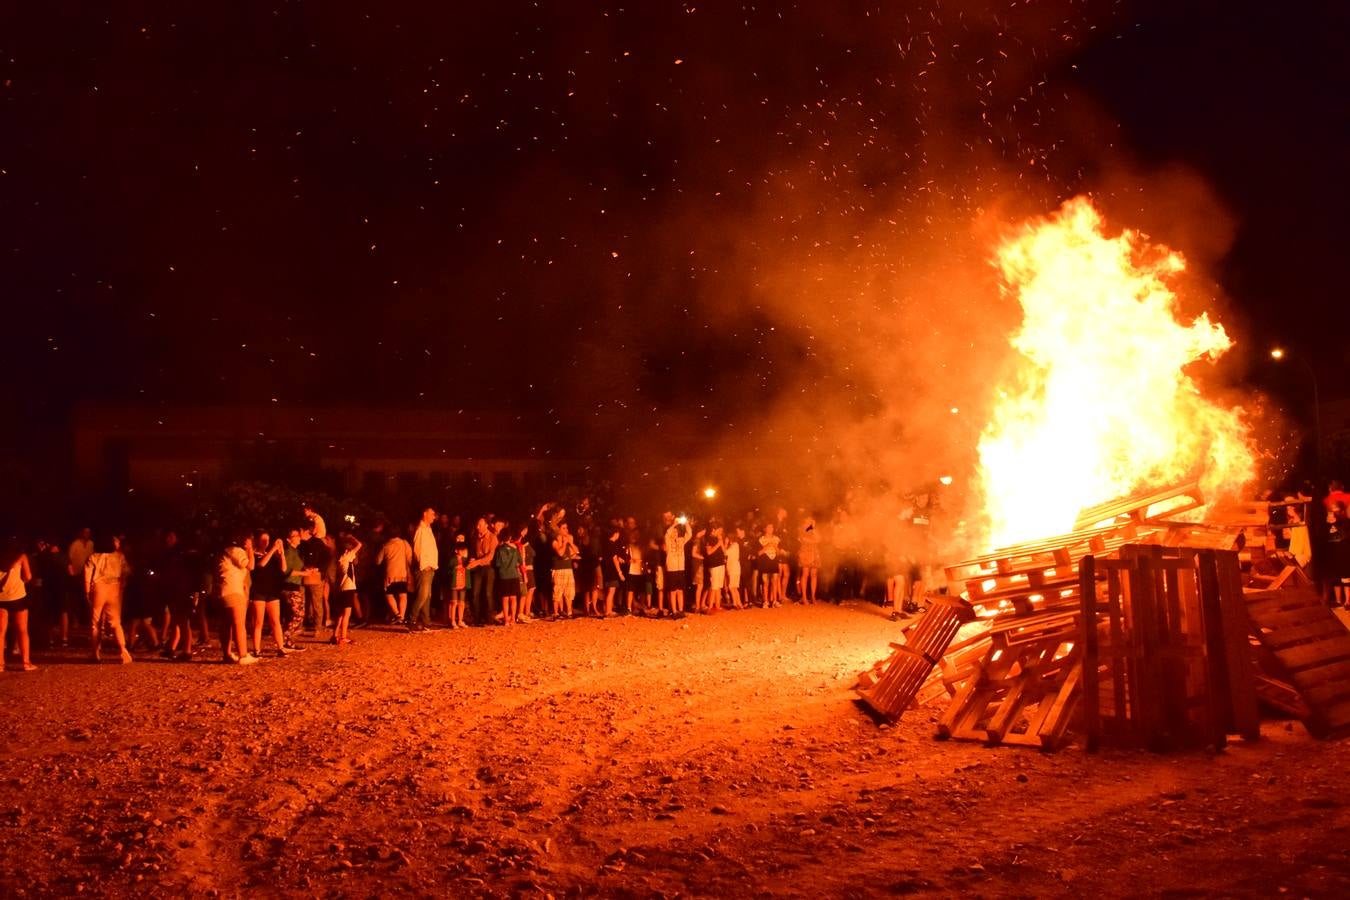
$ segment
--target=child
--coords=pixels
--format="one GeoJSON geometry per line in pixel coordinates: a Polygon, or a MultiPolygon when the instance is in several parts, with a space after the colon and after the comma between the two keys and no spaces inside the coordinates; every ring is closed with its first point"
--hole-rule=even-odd
{"type": "Polygon", "coordinates": [[[340,545],[341,553],[337,561],[337,575],[336,580],[338,589],[331,612],[335,616],[333,637],[330,642],[341,647],[355,643],[348,635],[349,624],[357,592],[356,565],[356,557],[362,545],[353,535],[344,534],[340,545]]]}
{"type": "Polygon", "coordinates": [[[536,582],[534,574],[535,550],[534,545],[530,538],[530,529],[528,524],[520,528],[517,537],[516,544],[521,553],[522,558],[521,571],[521,594],[518,621],[526,623],[532,621],[533,603],[536,582]]]}
{"type": "Polygon", "coordinates": [[[513,626],[517,620],[520,591],[522,557],[519,549],[513,541],[508,538],[499,542],[493,558],[493,565],[496,575],[496,587],[502,610],[503,626],[513,626]]]}
{"type": "Polygon", "coordinates": [[[459,533],[455,538],[453,564],[453,570],[451,576],[451,593],[448,612],[450,628],[454,629],[467,627],[464,620],[466,601],[466,595],[469,585],[470,572],[467,567],[468,553],[465,535],[459,533]]]}

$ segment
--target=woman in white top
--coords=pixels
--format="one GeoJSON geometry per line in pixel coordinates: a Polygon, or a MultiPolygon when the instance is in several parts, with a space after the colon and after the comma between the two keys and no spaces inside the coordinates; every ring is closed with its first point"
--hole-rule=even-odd
{"type": "Polygon", "coordinates": [[[726,584],[732,599],[733,609],[743,609],[740,591],[741,567],[741,549],[744,536],[744,529],[739,526],[725,536],[726,578],[726,584]]]}
{"type": "Polygon", "coordinates": [[[219,591],[225,614],[222,624],[221,639],[223,662],[236,662],[242,665],[257,663],[259,658],[248,651],[248,641],[246,629],[246,615],[248,606],[249,574],[253,566],[252,541],[251,535],[245,535],[226,548],[219,560],[217,569],[219,591]],[[231,641],[232,637],[238,649],[238,657],[231,652],[231,641]]]}
{"type": "Polygon", "coordinates": [[[95,545],[95,550],[88,556],[84,568],[85,591],[92,610],[92,633],[93,655],[96,660],[101,659],[101,630],[105,621],[115,637],[123,664],[129,664],[133,661],[127,647],[121,621],[122,603],[126,582],[130,572],[127,561],[122,552],[120,538],[114,535],[100,538],[95,545]]]}
{"type": "Polygon", "coordinates": [[[29,599],[26,592],[26,586],[33,578],[31,566],[28,557],[17,541],[11,541],[0,556],[0,646],[7,638],[9,624],[12,617],[17,634],[21,657],[22,670],[28,672],[37,670],[30,660],[30,642],[27,625],[28,621],[29,599]]]}

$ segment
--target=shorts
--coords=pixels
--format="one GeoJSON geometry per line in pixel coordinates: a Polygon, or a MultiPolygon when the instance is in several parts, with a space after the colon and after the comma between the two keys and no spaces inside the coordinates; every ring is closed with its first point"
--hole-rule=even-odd
{"type": "Polygon", "coordinates": [[[255,590],[250,593],[250,602],[258,603],[275,602],[279,602],[280,598],[280,592],[271,590],[255,590]]]}
{"type": "Polygon", "coordinates": [[[406,581],[399,581],[391,582],[385,586],[384,591],[386,594],[395,595],[408,593],[408,586],[406,581]]]}
{"type": "Polygon", "coordinates": [[[686,574],[684,570],[667,570],[665,574],[665,588],[667,591],[680,590],[684,590],[687,583],[686,578],[686,574]]]}
{"type": "Polygon", "coordinates": [[[30,609],[30,598],[27,596],[17,599],[5,601],[0,601],[0,611],[11,613],[26,611],[30,609]]]}
{"type": "Polygon", "coordinates": [[[733,565],[729,564],[726,568],[726,575],[727,587],[732,588],[739,588],[741,581],[741,568],[739,563],[733,565]]]}
{"type": "Polygon", "coordinates": [[[503,579],[499,578],[496,582],[495,586],[497,599],[507,597],[518,597],[520,593],[521,582],[520,579],[503,579]]]}
{"type": "Polygon", "coordinates": [[[342,590],[335,593],[331,602],[331,612],[335,615],[353,608],[357,594],[357,590],[342,590]]]}
{"type": "Polygon", "coordinates": [[[527,591],[535,587],[535,577],[532,569],[524,569],[521,581],[521,587],[527,591]]]}
{"type": "Polygon", "coordinates": [[[99,607],[100,615],[110,621],[120,621],[124,594],[119,583],[95,582],[90,587],[90,597],[91,607],[99,607]]]}
{"type": "Polygon", "coordinates": [[[710,577],[710,586],[712,590],[721,590],[725,587],[726,575],[726,566],[716,566],[709,569],[710,577]]]}
{"type": "Polygon", "coordinates": [[[777,558],[771,558],[762,556],[757,559],[756,569],[762,574],[772,575],[778,573],[779,562],[777,558]]]}
{"type": "Polygon", "coordinates": [[[225,609],[232,612],[238,609],[247,609],[248,599],[242,595],[233,595],[224,595],[220,597],[221,602],[225,609]]]}

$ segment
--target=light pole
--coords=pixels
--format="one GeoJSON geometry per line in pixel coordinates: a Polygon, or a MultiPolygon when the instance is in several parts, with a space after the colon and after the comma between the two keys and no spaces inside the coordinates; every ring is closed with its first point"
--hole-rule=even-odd
{"type": "MultiPolygon", "coordinates": [[[[1319,478],[1323,473],[1322,429],[1320,411],[1320,395],[1319,382],[1315,371],[1308,361],[1306,354],[1299,353],[1294,357],[1301,365],[1311,380],[1313,396],[1315,454],[1316,473],[1319,478]]],[[[1283,347],[1276,346],[1270,350],[1270,357],[1277,362],[1281,362],[1287,358],[1288,354],[1283,347]]]]}

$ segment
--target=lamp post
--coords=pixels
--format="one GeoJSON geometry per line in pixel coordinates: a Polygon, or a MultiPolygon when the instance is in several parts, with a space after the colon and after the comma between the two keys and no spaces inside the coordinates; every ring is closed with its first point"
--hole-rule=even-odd
{"type": "MultiPolygon", "coordinates": [[[[1322,428],[1320,410],[1320,395],[1319,382],[1315,371],[1309,362],[1306,355],[1299,353],[1294,357],[1301,365],[1310,378],[1313,392],[1314,429],[1316,474],[1319,478],[1323,473],[1322,428]]],[[[1287,358],[1288,354],[1283,347],[1276,346],[1270,350],[1270,358],[1277,362],[1281,362],[1287,358]]]]}

